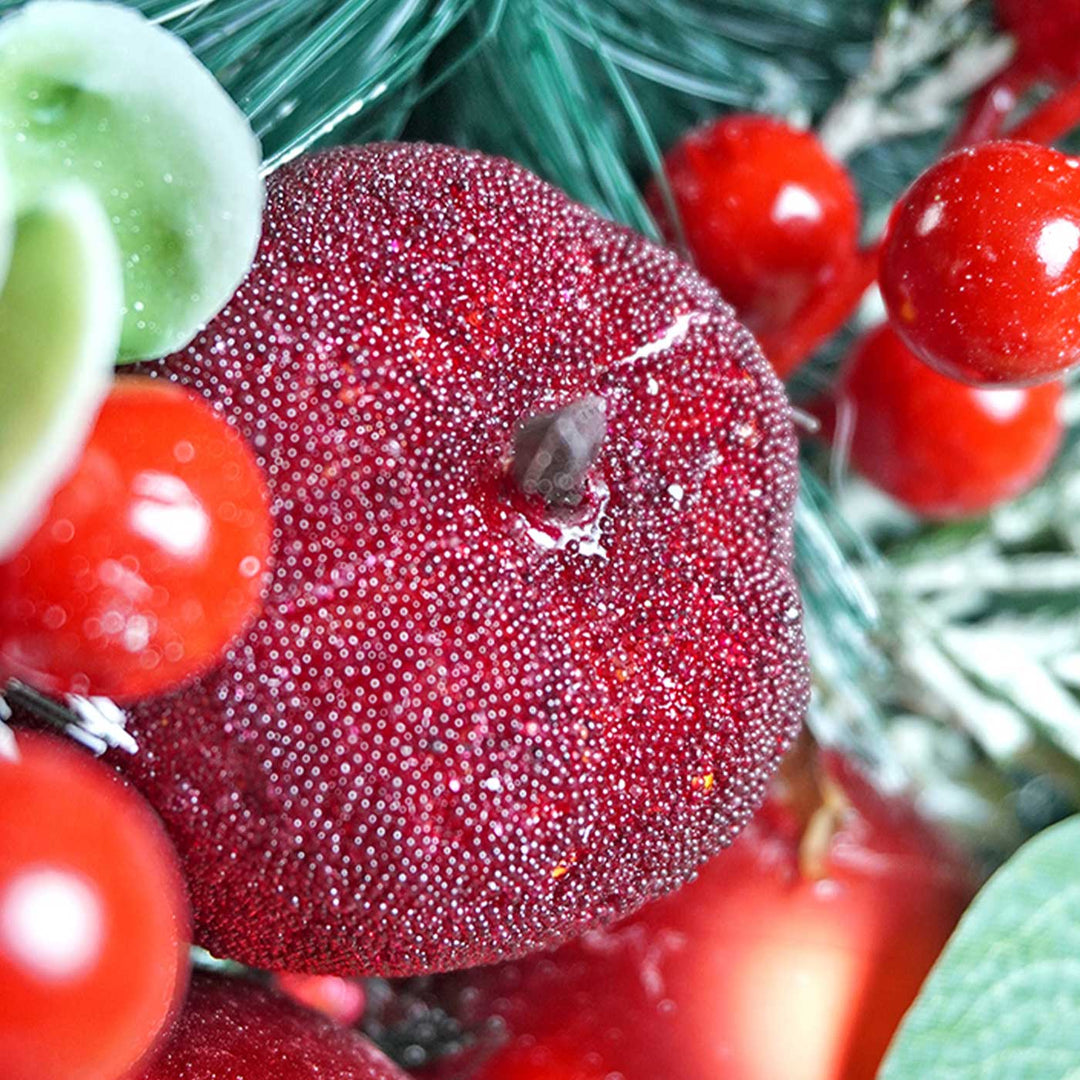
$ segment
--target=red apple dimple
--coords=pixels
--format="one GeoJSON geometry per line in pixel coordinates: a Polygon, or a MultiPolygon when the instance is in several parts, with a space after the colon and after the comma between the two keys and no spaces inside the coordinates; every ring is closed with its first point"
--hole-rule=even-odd
{"type": "Polygon", "coordinates": [[[250,277],[210,328],[162,370],[210,397],[254,446],[266,470],[276,518],[275,574],[262,618],[219,668],[193,687],[135,708],[130,726],[142,752],[123,766],[161,812],[186,862],[201,942],[212,951],[265,967],[311,972],[405,974],[483,962],[549,945],[677,886],[747,821],[806,707],[807,675],[797,591],[791,569],[796,447],[784,393],[749,335],[706,283],[667,252],[600,218],[510,162],[446,148],[388,144],[319,153],[272,177],[262,246],[250,277]],[[521,422],[595,396],[603,403],[606,433],[574,506],[513,492],[511,458],[521,422]]]}

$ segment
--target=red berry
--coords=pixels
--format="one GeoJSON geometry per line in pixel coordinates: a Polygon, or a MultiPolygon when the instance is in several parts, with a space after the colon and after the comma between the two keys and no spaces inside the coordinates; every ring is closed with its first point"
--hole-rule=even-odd
{"type": "Polygon", "coordinates": [[[918,360],[886,324],[865,337],[855,350],[840,377],[836,393],[841,425],[846,411],[850,428],[850,456],[859,473],[914,511],[927,517],[945,519],[977,514],[1032,487],[1043,475],[1057,451],[1064,430],[1059,410],[1063,392],[1060,383],[1013,389],[973,387],[937,373],[918,360]]]}
{"type": "Polygon", "coordinates": [[[195,396],[177,387],[129,377],[118,380],[106,401],[75,470],[55,494],[39,529],[11,559],[0,565],[0,676],[15,677],[46,691],[110,696],[126,701],[168,689],[213,665],[229,642],[250,623],[258,608],[269,548],[270,526],[264,482],[250,451],[225,422],[195,396]]]}
{"type": "Polygon", "coordinates": [[[134,709],[130,723],[142,752],[123,765],[164,816],[186,862],[201,943],[212,951],[268,968],[339,974],[420,972],[486,961],[548,945],[677,886],[746,822],[805,708],[807,683],[799,604],[790,562],[796,447],[783,391],[751,339],[710,287],[668,253],[597,216],[509,162],[442,147],[384,144],[314,155],[280,170],[271,181],[261,250],[246,283],[208,330],[162,368],[215,400],[262,457],[277,514],[276,570],[263,615],[222,666],[191,687],[134,709]],[[536,416],[564,406],[595,428],[598,398],[606,407],[606,432],[575,507],[517,491],[515,447],[536,442],[536,416]]]}
{"type": "Polygon", "coordinates": [[[332,975],[311,975],[284,972],[274,975],[276,988],[299,1003],[323,1013],[341,1025],[350,1026],[360,1019],[364,1012],[366,1000],[365,990],[361,982],[332,975]]]}
{"type": "Polygon", "coordinates": [[[960,151],[936,163],[917,180],[894,209],[883,247],[879,280],[892,324],[917,354],[944,374],[975,383],[1023,385],[1050,380],[1080,361],[1080,162],[1051,149],[1024,142],[989,142],[960,151]]]}
{"type": "Polygon", "coordinates": [[[194,977],[185,1007],[173,1029],[165,1049],[140,1076],[139,1080],[341,1080],[406,1080],[403,1074],[358,1034],[248,982],[202,975],[194,977]]]}
{"type": "Polygon", "coordinates": [[[49,736],[19,733],[17,761],[0,756],[0,1002],[0,1075],[6,1080],[117,1080],[144,1056],[172,1015],[187,976],[188,909],[174,856],[150,807],[108,770],[81,751],[49,736]]]}
{"type": "MultiPolygon", "coordinates": [[[[783,344],[785,332],[796,318],[851,273],[857,261],[859,211],[857,195],[847,170],[831,157],[813,134],[766,116],[731,115],[685,136],[665,157],[665,170],[691,253],[697,266],[758,336],[771,360],[783,344]]],[[[648,196],[650,206],[672,240],[678,236],[668,217],[658,186],[651,186],[648,196]]],[[[786,376],[805,356],[784,354],[778,373],[786,376]]]]}
{"type": "Polygon", "coordinates": [[[1018,61],[1028,69],[1062,80],[1071,80],[1080,77],[1080,0],[996,0],[997,15],[1002,27],[1017,37],[1018,61]]]}
{"type": "Polygon", "coordinates": [[[887,1044],[974,891],[971,870],[903,801],[882,798],[844,762],[832,762],[833,778],[850,802],[823,848],[819,876],[805,876],[806,827],[780,798],[774,796],[730,850],[707,864],[696,881],[611,930],[596,931],[550,955],[441,978],[421,993],[459,1020],[479,1041],[462,1057],[437,1063],[431,1075],[487,1080],[744,1080],[872,1080],[887,1044]]]}

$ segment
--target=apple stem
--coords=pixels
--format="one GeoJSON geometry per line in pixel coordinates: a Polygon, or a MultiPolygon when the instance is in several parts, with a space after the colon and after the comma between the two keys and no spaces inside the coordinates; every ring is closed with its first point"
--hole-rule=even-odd
{"type": "Polygon", "coordinates": [[[518,486],[527,495],[540,494],[550,507],[577,505],[581,500],[586,474],[596,460],[607,432],[605,401],[597,395],[589,394],[557,410],[532,416],[522,422],[515,433],[511,471],[518,486]]]}
{"type": "Polygon", "coordinates": [[[776,782],[778,794],[798,822],[801,832],[798,845],[798,862],[801,875],[805,880],[819,880],[827,876],[829,857],[833,839],[851,813],[851,804],[842,788],[829,774],[816,741],[805,727],[781,763],[776,782]]]}

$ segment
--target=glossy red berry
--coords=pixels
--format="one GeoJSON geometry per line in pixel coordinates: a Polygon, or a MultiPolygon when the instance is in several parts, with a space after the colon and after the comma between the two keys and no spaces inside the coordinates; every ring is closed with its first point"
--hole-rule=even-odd
{"type": "MultiPolygon", "coordinates": [[[[773,117],[740,114],[725,117],[685,136],[665,157],[665,171],[693,261],[756,334],[783,377],[805,356],[783,352],[785,334],[796,319],[852,273],[858,257],[859,206],[856,191],[847,170],[827,153],[815,136],[773,117]],[[774,359],[783,350],[782,363],[774,359]]],[[[672,241],[679,235],[671,222],[657,184],[648,192],[649,205],[672,241]]]]}
{"type": "Polygon", "coordinates": [[[1045,473],[1062,439],[1063,425],[1060,408],[1063,391],[1059,382],[1026,388],[978,388],[937,373],[912,354],[887,323],[861,340],[841,374],[836,391],[839,430],[849,432],[851,462],[863,476],[915,512],[931,518],[946,519],[977,514],[1032,487],[1045,473]]]}
{"type": "Polygon", "coordinates": [[[0,1012],[0,1075],[6,1080],[118,1080],[154,1045],[181,995],[187,975],[188,910],[174,854],[149,806],[113,774],[80,750],[49,736],[19,733],[16,761],[0,756],[0,1012]]]}
{"type": "Polygon", "coordinates": [[[1016,36],[1018,48],[1018,61],[1027,69],[1060,80],[1070,80],[1080,77],[1080,0],[997,0],[996,7],[999,22],[1004,29],[1016,36]]]}
{"type": "Polygon", "coordinates": [[[957,152],[931,166],[902,197],[893,212],[884,242],[880,270],[880,286],[894,327],[918,355],[943,373],[972,383],[1023,385],[1047,381],[1080,362],[1080,160],[1028,142],[988,142],[957,152]]]}
{"type": "Polygon", "coordinates": [[[188,998],[165,1047],[138,1080],[367,1080],[406,1080],[405,1076],[361,1036],[250,982],[200,975],[193,978],[188,998]]]}
{"type": "Polygon", "coordinates": [[[187,688],[132,709],[129,726],[141,751],[122,765],[162,814],[181,851],[197,914],[198,938],[211,952],[272,969],[334,974],[436,971],[528,952],[631,909],[679,884],[748,820],[806,705],[807,675],[791,552],[797,454],[786,397],[751,337],[708,285],[671,254],[604,220],[511,163],[439,146],[381,144],[311,155],[278,171],[270,181],[261,252],[235,299],[192,345],[160,368],[210,397],[256,449],[265,467],[276,513],[275,573],[262,616],[221,666],[187,688]],[[564,501],[528,493],[518,454],[537,442],[537,422],[600,434],[596,458],[564,501]]]}
{"type": "Polygon", "coordinates": [[[264,482],[250,451],[231,427],[193,394],[163,382],[127,377],[118,379],[103,407],[77,466],[54,496],[40,527],[11,559],[0,565],[0,676],[16,677],[44,691],[110,696],[125,702],[171,688],[212,665],[256,614],[265,577],[271,529],[264,482]]]}
{"type": "Polygon", "coordinates": [[[697,880],[613,929],[596,931],[550,955],[441,978],[418,993],[459,1021],[466,1032],[464,1053],[432,1063],[424,1077],[493,1080],[728,1080],[872,1080],[887,1044],[974,891],[970,868],[902,800],[882,798],[845,762],[832,762],[832,779],[847,800],[812,860],[806,824],[781,797],[773,796],[732,848],[706,865],[697,880]]]}

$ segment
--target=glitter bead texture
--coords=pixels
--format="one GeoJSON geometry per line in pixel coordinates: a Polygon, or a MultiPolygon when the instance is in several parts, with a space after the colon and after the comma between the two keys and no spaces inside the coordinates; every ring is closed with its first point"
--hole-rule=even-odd
{"type": "Polygon", "coordinates": [[[267,967],[316,972],[402,974],[460,967],[545,947],[676,887],[744,825],[806,708],[808,685],[799,603],[791,566],[796,447],[785,394],[749,334],[705,281],[670,254],[592,213],[510,162],[446,148],[382,143],[305,157],[271,177],[263,241],[253,270],[228,307],[165,371],[211,398],[250,442],[266,471],[276,523],[274,576],[263,616],[216,670],[191,687],[137,706],[130,726],[142,752],[121,764],[162,815],[186,865],[201,944],[218,954],[267,967]],[[603,399],[607,431],[579,501],[553,506],[514,487],[509,459],[521,422],[590,396],[603,399]]]}
{"type": "Polygon", "coordinates": [[[187,1003],[161,1055],[140,1075],[139,1080],[405,1080],[404,1075],[360,1036],[253,984],[202,975],[194,978],[187,1003]]]}
{"type": "Polygon", "coordinates": [[[827,774],[848,803],[840,817],[807,844],[806,823],[779,787],[727,854],[705,866],[694,883],[611,929],[595,931],[551,954],[405,984],[368,1022],[392,1043],[423,1029],[426,1014],[459,1025],[461,1050],[447,1053],[441,1046],[427,1066],[410,1069],[427,1080],[872,1080],[887,1046],[973,893],[972,868],[901,800],[881,797],[847,762],[833,758],[827,774]]]}

